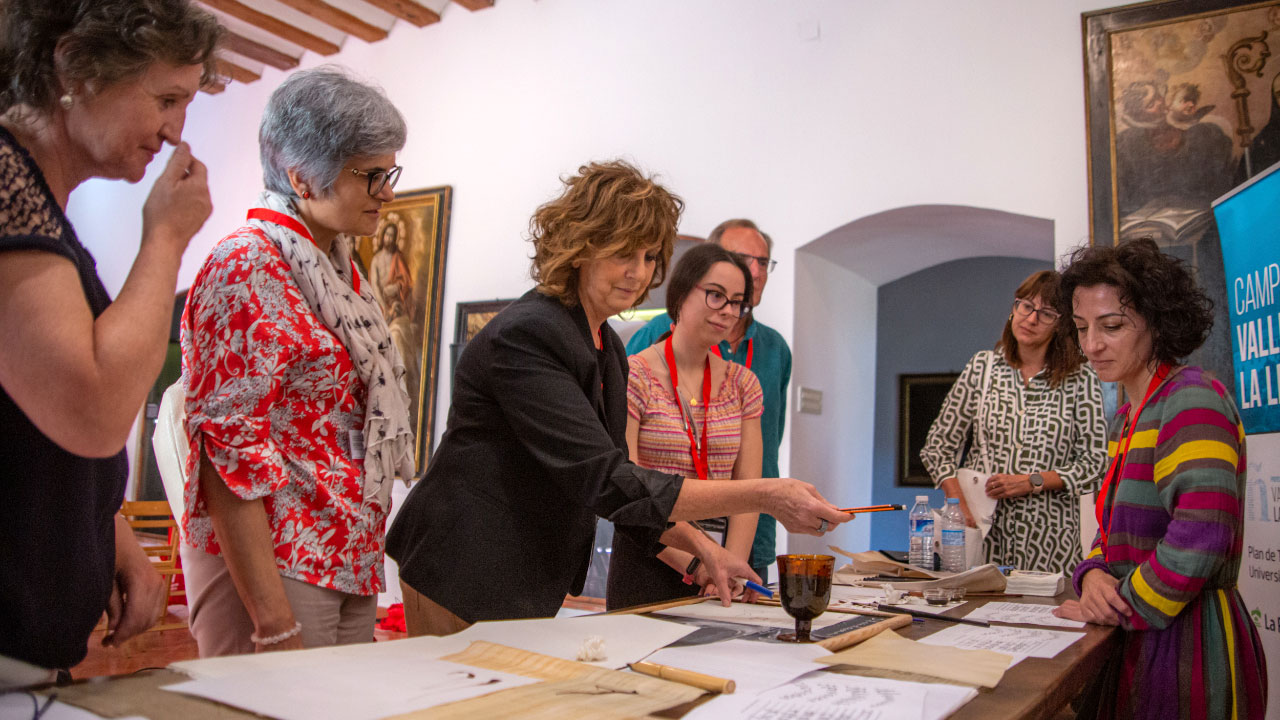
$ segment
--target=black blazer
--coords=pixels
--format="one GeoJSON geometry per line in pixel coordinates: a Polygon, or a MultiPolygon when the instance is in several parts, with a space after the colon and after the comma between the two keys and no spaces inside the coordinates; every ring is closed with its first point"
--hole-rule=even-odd
{"type": "Polygon", "coordinates": [[[466,347],[457,365],[447,429],[423,479],[412,489],[387,534],[387,553],[400,564],[401,580],[466,621],[554,616],[567,593],[580,594],[588,570],[597,515],[615,522],[619,531],[655,550],[684,479],[630,464],[625,440],[627,364],[623,343],[606,323],[602,350],[595,349],[582,307],[569,308],[534,289],[498,314],[466,347]]]}

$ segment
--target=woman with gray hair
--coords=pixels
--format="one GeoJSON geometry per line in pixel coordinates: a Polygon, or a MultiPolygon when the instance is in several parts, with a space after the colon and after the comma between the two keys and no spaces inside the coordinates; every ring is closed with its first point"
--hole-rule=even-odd
{"type": "Polygon", "coordinates": [[[412,476],[414,458],[402,359],[393,343],[374,292],[353,261],[352,237],[372,235],[401,170],[394,162],[406,139],[405,121],[383,92],[331,66],[292,74],[270,97],[260,128],[260,150],[266,187],[244,226],[217,244],[193,283],[182,321],[182,353],[186,394],[186,430],[192,451],[187,465],[183,558],[191,607],[190,627],[204,656],[372,641],[377,593],[383,589],[383,547],[391,481],[412,476]]]}

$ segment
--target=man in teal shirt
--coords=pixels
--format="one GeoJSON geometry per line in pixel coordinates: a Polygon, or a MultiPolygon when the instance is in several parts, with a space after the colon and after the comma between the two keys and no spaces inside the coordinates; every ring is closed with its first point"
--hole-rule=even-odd
{"type": "MultiPolygon", "coordinates": [[[[740,318],[727,340],[720,342],[721,357],[748,367],[759,379],[763,393],[763,415],[761,419],[763,477],[779,477],[778,455],[786,417],[787,389],[791,373],[791,352],[783,337],[775,330],[754,319],[754,313],[747,313],[740,318]]],[[[749,219],[730,219],[718,225],[708,237],[708,242],[716,243],[739,256],[747,263],[752,275],[754,291],[752,305],[758,307],[770,272],[777,264],[771,259],[772,241],[749,219]]],[[[775,563],[776,520],[767,514],[760,514],[749,563],[758,575],[767,580],[769,568],[775,563]]],[[[635,354],[655,343],[671,326],[670,316],[663,313],[638,330],[627,343],[627,354],[635,354]]]]}

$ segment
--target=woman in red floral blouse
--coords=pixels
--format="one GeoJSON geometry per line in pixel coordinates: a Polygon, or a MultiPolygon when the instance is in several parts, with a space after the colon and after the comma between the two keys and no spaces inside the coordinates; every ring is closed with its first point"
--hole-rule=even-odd
{"type": "Polygon", "coordinates": [[[404,119],[382,92],[330,67],[292,74],[270,97],[259,133],[266,188],[244,226],[216,245],[192,286],[183,318],[182,349],[190,455],[185,498],[183,558],[191,601],[190,626],[203,656],[371,641],[378,593],[383,587],[383,544],[391,481],[412,476],[413,454],[403,362],[392,340],[372,288],[353,263],[351,237],[372,235],[399,174],[394,157],[406,142],[404,119]]]}

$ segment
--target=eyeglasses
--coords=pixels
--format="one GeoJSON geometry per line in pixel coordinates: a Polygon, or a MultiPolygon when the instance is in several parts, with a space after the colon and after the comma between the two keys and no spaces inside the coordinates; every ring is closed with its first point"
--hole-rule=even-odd
{"type": "Polygon", "coordinates": [[[740,258],[745,263],[749,266],[753,261],[767,273],[771,272],[777,267],[777,261],[766,257],[755,256],[738,252],[732,253],[740,258]]]}
{"type": "Polygon", "coordinates": [[[1029,301],[1022,299],[1015,299],[1013,306],[1014,313],[1020,318],[1024,318],[1034,313],[1038,315],[1038,320],[1048,324],[1053,324],[1059,321],[1061,317],[1060,313],[1048,307],[1037,308],[1029,301]]]}
{"type": "Polygon", "coordinates": [[[375,196],[386,186],[394,188],[404,167],[396,165],[388,169],[360,170],[353,168],[345,168],[355,176],[366,176],[368,180],[368,195],[375,196]]]}
{"type": "Polygon", "coordinates": [[[715,310],[719,310],[728,305],[731,314],[739,318],[751,311],[751,307],[747,303],[746,299],[740,300],[731,300],[721,291],[697,285],[697,289],[702,290],[705,294],[705,301],[708,308],[715,310]]]}

